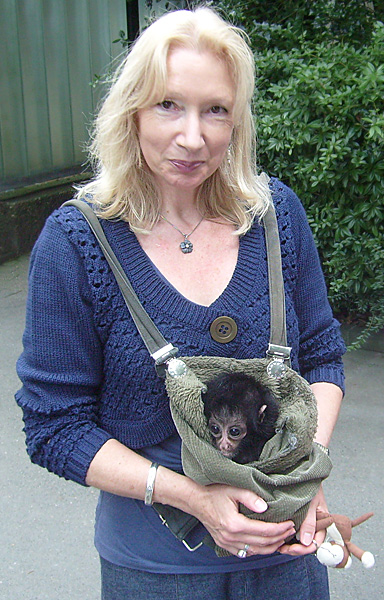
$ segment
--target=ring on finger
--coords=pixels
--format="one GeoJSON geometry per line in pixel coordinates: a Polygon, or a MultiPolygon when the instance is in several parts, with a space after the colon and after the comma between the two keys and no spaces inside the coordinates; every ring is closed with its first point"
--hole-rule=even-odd
{"type": "Polygon", "coordinates": [[[239,550],[237,553],[237,556],[242,559],[247,557],[247,552],[249,548],[249,544],[245,544],[244,548],[239,550]]]}
{"type": "Polygon", "coordinates": [[[313,538],[312,542],[316,547],[317,551],[319,549],[319,545],[317,541],[314,539],[313,538]]]}

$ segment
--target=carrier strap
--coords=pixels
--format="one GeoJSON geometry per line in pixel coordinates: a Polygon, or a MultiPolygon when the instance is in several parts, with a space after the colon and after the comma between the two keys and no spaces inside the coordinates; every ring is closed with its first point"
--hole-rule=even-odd
{"type": "Polygon", "coordinates": [[[270,326],[270,345],[285,347],[287,346],[286,331],[286,324],[285,295],[283,278],[282,273],[282,267],[280,241],[276,215],[272,200],[268,209],[263,218],[265,233],[267,253],[268,273],[271,321],[270,326]]]}
{"type": "Polygon", "coordinates": [[[149,353],[155,361],[156,366],[160,366],[178,353],[178,349],[166,341],[143,307],[122,267],[108,242],[99,220],[96,216],[92,208],[87,202],[81,200],[73,199],[64,203],[62,206],[74,206],[79,209],[87,221],[96,238],[109,265],[115,276],[125,302],[139,332],[149,353]]]}

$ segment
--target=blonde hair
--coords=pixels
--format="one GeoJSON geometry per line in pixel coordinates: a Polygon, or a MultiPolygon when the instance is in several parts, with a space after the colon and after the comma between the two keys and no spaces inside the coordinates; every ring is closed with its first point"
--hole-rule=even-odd
{"type": "Polygon", "coordinates": [[[256,216],[262,217],[270,200],[266,179],[257,175],[255,167],[254,130],[251,103],[254,87],[254,59],[243,32],[227,23],[211,9],[199,8],[193,11],[180,10],[163,15],[142,33],[119,68],[107,96],[95,121],[93,137],[90,147],[90,156],[95,172],[95,178],[79,190],[79,196],[92,192],[100,216],[107,218],[120,218],[127,221],[134,232],[148,232],[159,219],[160,211],[160,197],[150,170],[146,166],[141,152],[135,118],[138,110],[160,102],[165,98],[167,79],[167,58],[171,47],[191,47],[199,51],[209,51],[225,62],[233,79],[236,93],[234,109],[234,126],[228,159],[224,159],[219,167],[200,187],[197,199],[199,210],[209,218],[222,218],[235,224],[238,234],[246,233],[256,216]]]}

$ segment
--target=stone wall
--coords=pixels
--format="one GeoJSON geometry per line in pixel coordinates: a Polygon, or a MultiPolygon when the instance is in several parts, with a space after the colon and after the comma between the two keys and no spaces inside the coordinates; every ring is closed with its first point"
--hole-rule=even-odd
{"type": "Polygon", "coordinates": [[[30,251],[42,228],[47,217],[66,200],[74,194],[71,185],[64,188],[52,189],[25,197],[0,202],[0,264],[6,261],[17,257],[30,251]]]}

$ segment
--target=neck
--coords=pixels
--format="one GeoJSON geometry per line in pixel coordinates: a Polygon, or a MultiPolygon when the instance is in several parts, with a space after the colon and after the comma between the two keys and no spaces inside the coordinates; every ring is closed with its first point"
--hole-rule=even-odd
{"type": "Polygon", "coordinates": [[[182,201],[178,203],[171,203],[167,201],[162,203],[160,211],[161,214],[168,219],[173,222],[179,223],[194,224],[200,219],[202,215],[200,211],[199,211],[195,202],[190,202],[190,203],[182,201]]]}
{"type": "Polygon", "coordinates": [[[162,214],[171,220],[174,219],[188,222],[196,220],[201,216],[197,208],[197,189],[189,190],[179,190],[176,188],[172,187],[167,190],[161,190],[161,202],[160,213],[162,214]]]}

